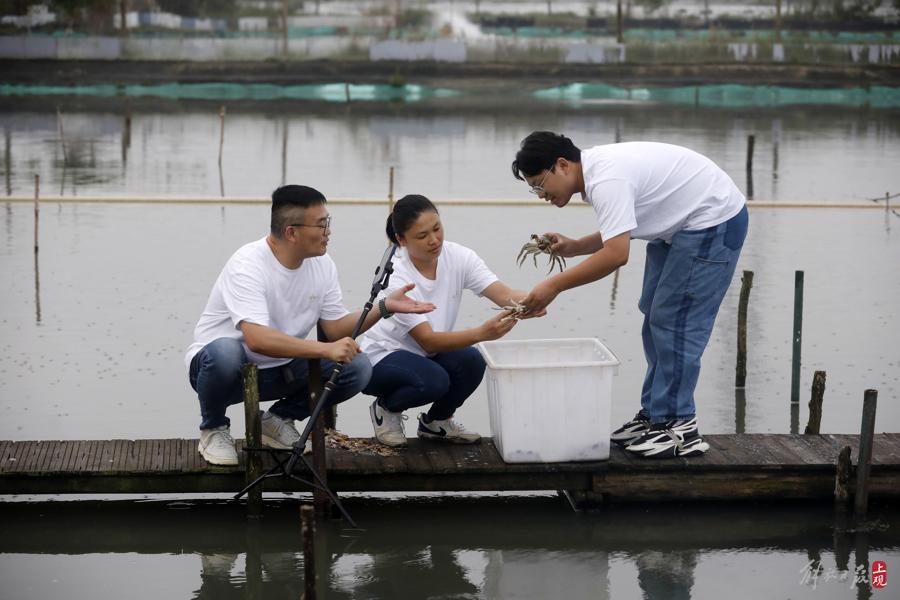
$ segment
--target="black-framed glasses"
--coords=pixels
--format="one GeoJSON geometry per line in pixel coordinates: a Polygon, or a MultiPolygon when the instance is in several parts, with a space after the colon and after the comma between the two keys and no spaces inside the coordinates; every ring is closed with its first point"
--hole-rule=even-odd
{"type": "Polygon", "coordinates": [[[332,220],[331,214],[325,218],[324,223],[314,224],[294,223],[287,225],[293,227],[313,227],[320,228],[324,230],[329,230],[332,220]]]}
{"type": "Polygon", "coordinates": [[[545,192],[543,186],[546,180],[549,175],[553,171],[555,167],[551,167],[546,173],[539,183],[535,185],[530,186],[529,192],[536,195],[539,195],[545,192]]]}

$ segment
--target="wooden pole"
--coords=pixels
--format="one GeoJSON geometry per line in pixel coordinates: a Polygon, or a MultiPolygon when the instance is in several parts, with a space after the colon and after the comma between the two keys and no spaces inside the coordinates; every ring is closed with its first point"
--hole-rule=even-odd
{"type": "MultiPolygon", "coordinates": [[[[253,448],[261,448],[261,420],[259,406],[258,369],[256,365],[252,363],[242,365],[243,387],[243,398],[244,402],[246,431],[245,436],[245,446],[253,448]]],[[[263,472],[262,455],[258,452],[247,452],[245,462],[246,466],[245,479],[247,484],[257,479],[263,472]]],[[[260,517],[262,513],[262,485],[257,485],[247,492],[248,517],[260,517]]]]}
{"type": "Polygon", "coordinates": [[[826,376],[826,371],[815,371],[811,391],[811,396],[809,404],[809,413],[808,422],[803,434],[819,434],[820,430],[822,414],[822,406],[825,388],[826,376]]]}
{"type": "Polygon", "coordinates": [[[835,560],[838,570],[846,571],[848,567],[850,551],[850,537],[848,529],[850,492],[849,488],[852,469],[851,456],[851,450],[850,446],[844,446],[839,454],[836,465],[834,497],[834,531],[833,536],[835,560]]]}
{"type": "Polygon", "coordinates": [[[735,433],[740,434],[745,433],[746,425],[746,388],[735,388],[735,433]]]}
{"type": "Polygon", "coordinates": [[[746,172],[747,178],[747,194],[748,198],[752,199],[754,195],[753,188],[753,178],[752,174],[753,158],[755,142],[755,136],[751,134],[752,135],[748,135],[747,142],[746,172]]]}
{"type": "Polygon", "coordinates": [[[35,283],[35,299],[36,323],[41,323],[40,283],[39,272],[39,225],[40,203],[39,199],[40,187],[40,177],[36,174],[34,177],[34,261],[35,283]]]}
{"type": "Polygon", "coordinates": [[[282,53],[284,60],[288,60],[288,0],[282,0],[282,53]]]}
{"type": "Polygon", "coordinates": [[[131,123],[132,117],[129,111],[125,116],[124,120],[121,144],[122,163],[124,167],[127,163],[127,157],[130,146],[131,138],[131,123]]]}
{"type": "Polygon", "coordinates": [[[262,560],[262,520],[254,518],[246,521],[246,551],[245,568],[246,586],[244,600],[265,600],[265,591],[262,560]]]}
{"type": "Polygon", "coordinates": [[[776,43],[780,43],[782,38],[781,32],[782,28],[782,21],[781,0],[775,0],[775,20],[774,24],[775,28],[775,39],[776,43]]]}
{"type": "Polygon", "coordinates": [[[622,6],[622,0],[617,0],[617,10],[616,14],[617,32],[617,43],[620,44],[624,43],[624,28],[622,6]]]}
{"type": "Polygon", "coordinates": [[[754,272],[745,270],[741,279],[742,285],[739,299],[738,316],[737,341],[737,355],[735,385],[736,388],[744,388],[746,383],[747,336],[747,316],[750,290],[752,289],[754,272]]]}
{"type": "Polygon", "coordinates": [[[300,506],[301,526],[301,535],[303,543],[304,567],[304,591],[303,600],[316,600],[315,536],[315,510],[312,506],[306,505],[300,506]]]}
{"type": "Polygon", "coordinates": [[[220,194],[222,198],[225,195],[224,188],[224,182],[222,164],[224,140],[224,132],[226,111],[226,107],[224,105],[219,108],[220,124],[220,140],[218,158],[218,165],[220,185],[220,194]]]}
{"type": "Polygon", "coordinates": [[[60,108],[57,106],[58,127],[58,131],[63,152],[64,158],[64,166],[68,166],[68,162],[67,151],[65,142],[64,133],[63,122],[60,108]]]}
{"type": "Polygon", "coordinates": [[[845,446],[839,453],[836,466],[834,495],[834,499],[837,506],[846,508],[850,495],[849,485],[852,468],[851,459],[851,450],[850,446],[845,446]]]}
{"type": "Polygon", "coordinates": [[[791,390],[791,403],[799,403],[800,370],[801,366],[802,324],[803,300],[804,271],[795,271],[794,311],[792,345],[792,367],[791,390]]]}
{"type": "Polygon", "coordinates": [[[885,212],[888,213],[890,209],[890,193],[886,191],[885,196],[885,212]]]}
{"type": "Polygon", "coordinates": [[[392,212],[394,203],[394,168],[392,165],[389,169],[389,191],[388,196],[389,210],[389,214],[392,212]]]}
{"type": "Polygon", "coordinates": [[[123,38],[128,35],[127,14],[127,0],[119,0],[120,21],[120,32],[123,38]]]}
{"type": "Polygon", "coordinates": [[[870,470],[877,401],[877,390],[871,389],[865,390],[860,439],[860,445],[857,463],[856,476],[855,511],[857,517],[865,517],[867,511],[868,495],[868,482],[870,470]]]}
{"type": "Polygon", "coordinates": [[[7,197],[12,195],[11,174],[12,169],[11,160],[11,134],[8,128],[5,128],[4,132],[5,144],[4,162],[5,170],[5,180],[7,197]]]}

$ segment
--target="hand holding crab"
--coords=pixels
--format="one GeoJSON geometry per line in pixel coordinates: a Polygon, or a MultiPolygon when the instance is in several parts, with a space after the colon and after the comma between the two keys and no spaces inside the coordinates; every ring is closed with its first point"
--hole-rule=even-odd
{"type": "Polygon", "coordinates": [[[533,233],[530,241],[523,245],[517,257],[519,268],[523,264],[527,257],[531,256],[536,267],[537,265],[536,254],[547,254],[550,256],[549,261],[550,268],[548,274],[553,271],[554,268],[558,266],[561,272],[566,268],[566,260],[551,248],[557,240],[546,234],[539,236],[533,233]]]}

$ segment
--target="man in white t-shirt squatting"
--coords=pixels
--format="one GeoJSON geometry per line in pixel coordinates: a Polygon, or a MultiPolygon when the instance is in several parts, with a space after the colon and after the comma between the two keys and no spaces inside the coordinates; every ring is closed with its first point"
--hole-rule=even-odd
{"type": "Polygon", "coordinates": [[[698,456],[709,448],[698,432],[693,395],[699,375],[701,359],[723,297],[731,282],[749,224],[745,198],[730,177],[707,157],[680,146],[650,142],[632,142],[598,146],[582,151],[565,136],[541,131],[526,136],[512,164],[513,175],[531,185],[531,192],[558,207],[564,207],[576,192],[594,208],[597,232],[574,240],[558,233],[549,233],[553,241],[552,250],[564,257],[588,255],[584,261],[539,283],[523,301],[530,313],[542,310],[562,292],[603,278],[627,263],[631,238],[647,240],[645,271],[639,308],[645,317],[642,331],[643,345],[648,365],[641,395],[641,408],[634,418],[612,433],[612,440],[637,456],[651,458],[698,456]]]}
{"type": "MultiPolygon", "coordinates": [[[[287,184],[272,193],[271,233],[238,249],[227,262],[218,277],[194,332],[194,343],[188,348],[185,359],[191,385],[198,394],[201,412],[199,452],[210,464],[236,465],[238,460],[225,409],[242,401],[242,365],[251,361],[259,367],[258,378],[260,400],[277,400],[262,416],[262,443],[270,448],[291,449],[300,436],[293,422],[309,417],[308,358],[320,358],[324,378],[328,378],[337,363],[346,363],[329,398],[329,405],[337,404],[360,392],[371,378],[372,364],[350,336],[362,312],[349,313],[344,305],[335,264],[326,253],[331,221],[323,194],[310,187],[287,184]],[[329,342],[304,339],[319,322],[329,342]]],[[[415,286],[407,284],[384,298],[368,315],[361,331],[394,313],[424,313],[433,310],[432,304],[414,301],[405,294],[415,286]]]]}

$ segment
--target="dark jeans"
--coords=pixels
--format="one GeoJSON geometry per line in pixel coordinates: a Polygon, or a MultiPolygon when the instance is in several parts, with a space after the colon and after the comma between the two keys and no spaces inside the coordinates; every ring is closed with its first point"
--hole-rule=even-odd
{"type": "Polygon", "coordinates": [[[476,389],[482,380],[486,365],[480,353],[472,346],[458,350],[439,353],[431,357],[425,357],[406,351],[398,351],[391,353],[375,365],[370,381],[363,391],[367,394],[378,397],[381,406],[392,413],[432,403],[427,415],[432,419],[446,419],[452,416],[455,412],[476,389]]]}
{"type": "MultiPolygon", "coordinates": [[[[198,394],[202,420],[199,429],[208,429],[231,424],[225,413],[228,406],[241,403],[243,399],[243,386],[241,368],[248,361],[240,340],[229,338],[220,338],[207,345],[192,359],[189,376],[190,383],[198,394]]],[[[302,420],[309,416],[308,359],[295,359],[286,365],[258,370],[258,386],[261,401],[277,400],[268,410],[272,413],[283,418],[302,420]]],[[[327,399],[326,407],[340,403],[359,393],[370,379],[372,372],[372,367],[366,355],[360,352],[350,363],[346,364],[337,380],[334,390],[327,399]]],[[[323,381],[327,381],[337,364],[324,358],[321,362],[323,381]]]]}

